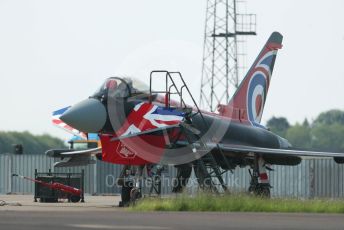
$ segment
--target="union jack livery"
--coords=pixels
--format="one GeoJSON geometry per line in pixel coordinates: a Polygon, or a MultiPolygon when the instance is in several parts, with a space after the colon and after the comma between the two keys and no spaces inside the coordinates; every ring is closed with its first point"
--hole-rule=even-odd
{"type": "Polygon", "coordinates": [[[180,123],[184,120],[184,113],[175,109],[171,108],[167,108],[156,105],[150,103],[140,102],[132,110],[127,117],[127,121],[116,133],[117,136],[123,136],[130,135],[153,129],[165,127],[172,125],[176,125],[180,123]]]}

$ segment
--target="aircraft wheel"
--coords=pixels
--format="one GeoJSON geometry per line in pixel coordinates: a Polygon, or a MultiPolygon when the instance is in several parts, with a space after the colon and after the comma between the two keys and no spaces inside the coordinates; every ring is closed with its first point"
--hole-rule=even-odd
{"type": "Polygon", "coordinates": [[[196,165],[194,167],[194,172],[196,176],[198,182],[201,188],[206,191],[211,191],[212,184],[212,180],[210,175],[206,170],[206,169],[201,167],[201,166],[196,163],[196,165]]]}
{"type": "Polygon", "coordinates": [[[261,184],[258,189],[257,192],[257,194],[256,195],[261,197],[264,198],[270,198],[270,186],[268,185],[261,184]]]}
{"type": "Polygon", "coordinates": [[[121,203],[123,206],[127,206],[131,200],[131,190],[134,188],[131,186],[129,186],[129,183],[126,183],[126,185],[125,183],[123,187],[122,185],[121,194],[121,203]]]}
{"type": "Polygon", "coordinates": [[[136,201],[142,197],[142,195],[139,189],[135,188],[133,188],[130,193],[130,200],[132,204],[135,204],[136,201]]]}
{"type": "Polygon", "coordinates": [[[258,196],[264,198],[270,198],[271,194],[270,193],[270,185],[268,184],[258,184],[254,186],[250,186],[249,189],[249,193],[254,194],[252,195],[258,196]]]}
{"type": "Polygon", "coordinates": [[[183,191],[183,189],[187,184],[192,172],[192,167],[189,165],[183,165],[176,167],[177,169],[177,174],[176,178],[178,183],[177,184],[173,186],[172,191],[174,193],[182,193],[183,191]]]}

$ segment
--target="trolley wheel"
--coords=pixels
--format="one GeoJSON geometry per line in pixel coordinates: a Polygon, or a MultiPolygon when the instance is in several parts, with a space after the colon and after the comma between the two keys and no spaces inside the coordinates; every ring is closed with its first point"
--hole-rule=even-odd
{"type": "Polygon", "coordinates": [[[40,203],[58,203],[58,198],[48,197],[43,198],[45,197],[39,199],[40,203]]]}
{"type": "Polygon", "coordinates": [[[72,195],[70,198],[71,202],[76,203],[80,201],[81,197],[76,195],[72,195]]]}

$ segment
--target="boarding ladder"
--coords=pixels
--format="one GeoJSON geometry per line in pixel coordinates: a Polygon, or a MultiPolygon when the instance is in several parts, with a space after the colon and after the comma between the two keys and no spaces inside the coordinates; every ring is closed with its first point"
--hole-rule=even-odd
{"type": "MultiPolygon", "coordinates": [[[[193,97],[180,72],[171,72],[163,70],[158,70],[150,72],[150,85],[149,96],[151,103],[155,94],[164,94],[165,98],[164,102],[166,107],[170,108],[171,107],[183,110],[191,114],[189,118],[190,124],[186,124],[189,130],[193,128],[193,127],[197,129],[192,121],[195,116],[199,115],[205,127],[209,127],[202,113],[193,97]],[[153,81],[157,76],[164,77],[165,83],[164,90],[154,91],[152,88],[153,81]],[[185,103],[184,97],[186,92],[193,102],[192,108],[185,103]],[[174,103],[171,104],[171,95],[177,95],[180,100],[178,104],[174,103]],[[180,81],[179,88],[176,83],[176,80],[180,81]]],[[[206,190],[218,193],[225,192],[228,190],[222,175],[228,171],[221,168],[206,143],[211,141],[203,139],[197,132],[186,132],[182,125],[181,130],[186,138],[188,143],[192,146],[196,147],[196,151],[200,153],[206,153],[200,158],[193,162],[194,169],[200,188],[206,190]]],[[[230,169],[230,164],[217,144],[217,149],[219,150],[221,157],[226,165],[226,168],[230,169]]]]}

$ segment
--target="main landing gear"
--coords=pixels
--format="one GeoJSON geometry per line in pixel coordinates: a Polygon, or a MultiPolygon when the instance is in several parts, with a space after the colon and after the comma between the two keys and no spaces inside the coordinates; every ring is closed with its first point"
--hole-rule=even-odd
{"type": "Polygon", "coordinates": [[[256,154],[255,153],[253,165],[251,166],[251,170],[249,170],[249,171],[251,178],[250,185],[248,191],[250,194],[266,198],[270,198],[270,188],[271,188],[268,177],[267,172],[267,167],[266,167],[264,159],[260,156],[256,154]]]}
{"type": "Polygon", "coordinates": [[[121,200],[119,203],[119,207],[126,207],[130,205],[131,203],[135,203],[137,199],[138,199],[142,197],[141,190],[141,186],[137,183],[140,183],[139,177],[142,176],[142,171],[143,167],[126,165],[122,170],[121,174],[118,181],[118,185],[122,186],[121,191],[121,200]]]}

